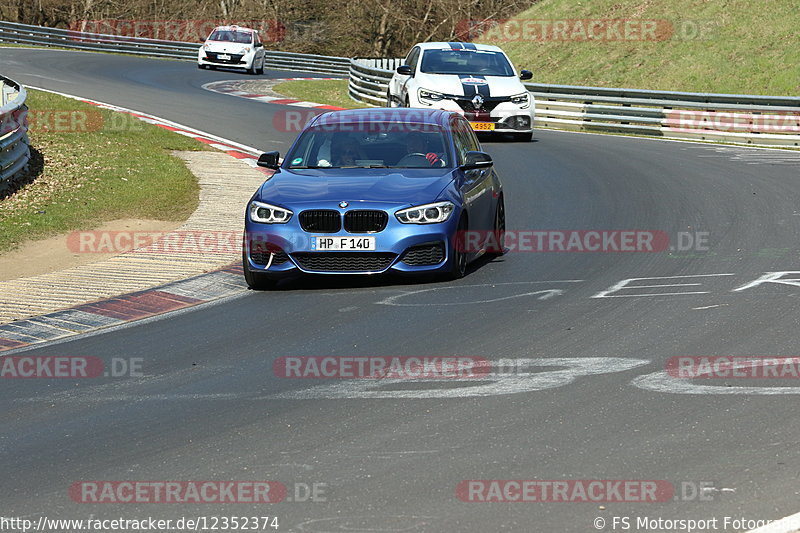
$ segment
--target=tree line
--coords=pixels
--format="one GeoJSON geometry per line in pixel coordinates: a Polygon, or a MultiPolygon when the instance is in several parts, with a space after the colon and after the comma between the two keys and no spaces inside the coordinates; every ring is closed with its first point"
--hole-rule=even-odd
{"type": "Polygon", "coordinates": [[[203,41],[213,25],[227,23],[258,26],[267,48],[299,52],[346,56],[395,57],[404,55],[413,43],[427,41],[468,40],[469,29],[482,21],[509,18],[530,6],[535,0],[362,0],[338,3],[320,0],[5,0],[0,6],[0,19],[14,22],[105,33],[115,33],[178,40],[203,41]]]}

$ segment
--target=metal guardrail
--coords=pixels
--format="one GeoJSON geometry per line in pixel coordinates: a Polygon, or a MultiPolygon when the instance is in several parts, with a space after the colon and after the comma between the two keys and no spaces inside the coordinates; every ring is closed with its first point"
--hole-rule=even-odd
{"type": "Polygon", "coordinates": [[[0,105],[0,193],[4,193],[25,170],[30,160],[30,151],[27,133],[28,129],[27,116],[28,109],[25,103],[27,95],[25,88],[21,85],[0,75],[0,85],[2,85],[2,105],[0,105]]]}
{"type": "Polygon", "coordinates": [[[395,68],[403,64],[403,58],[352,58],[349,63],[349,76],[348,93],[353,100],[375,106],[386,106],[387,96],[388,83],[391,78],[395,68]]]}
{"type": "MultiPolygon", "coordinates": [[[[536,99],[536,126],[581,131],[627,133],[690,140],[702,140],[773,146],[800,146],[800,97],[790,97],[697,93],[557,85],[526,83],[526,87],[536,99]]],[[[390,60],[393,64],[381,64],[379,60],[355,58],[350,61],[349,95],[352,99],[370,105],[385,106],[388,83],[401,60],[390,60]]]]}
{"type": "MultiPolygon", "coordinates": [[[[121,53],[152,57],[186,60],[196,60],[201,43],[161,40],[137,37],[119,36],[29,25],[0,21],[0,42],[84,50],[121,53]]],[[[349,58],[285,52],[266,50],[265,68],[319,73],[337,76],[347,76],[349,69],[349,58]]]]}

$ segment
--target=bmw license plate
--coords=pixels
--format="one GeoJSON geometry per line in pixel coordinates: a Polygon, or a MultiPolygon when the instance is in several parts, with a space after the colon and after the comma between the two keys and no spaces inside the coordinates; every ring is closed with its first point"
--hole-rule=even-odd
{"type": "Polygon", "coordinates": [[[335,237],[317,236],[312,238],[311,246],[312,250],[321,251],[330,251],[353,250],[361,251],[370,250],[375,250],[376,246],[375,237],[335,237]]]}
{"type": "Polygon", "coordinates": [[[495,124],[490,122],[489,123],[483,122],[470,122],[472,129],[478,131],[491,131],[495,129],[495,124]]]}
{"type": "Polygon", "coordinates": [[[218,59],[223,60],[230,60],[231,58],[231,56],[226,54],[219,54],[218,57],[218,59]]]}

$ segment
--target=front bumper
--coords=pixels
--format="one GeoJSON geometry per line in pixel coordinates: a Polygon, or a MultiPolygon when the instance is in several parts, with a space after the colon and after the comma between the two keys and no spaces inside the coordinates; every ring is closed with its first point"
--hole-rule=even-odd
{"type": "Polygon", "coordinates": [[[230,54],[219,52],[207,52],[201,49],[198,55],[198,65],[205,66],[220,66],[234,68],[243,68],[248,69],[252,67],[255,56],[254,51],[244,54],[230,54]],[[219,54],[229,55],[231,59],[220,59],[219,54]]]}
{"type": "Polygon", "coordinates": [[[533,131],[535,115],[535,100],[531,95],[529,107],[523,108],[510,102],[500,102],[495,104],[491,110],[475,109],[470,105],[465,105],[462,98],[457,100],[451,99],[445,99],[430,103],[426,101],[419,101],[415,107],[437,109],[461,113],[471,123],[493,123],[493,129],[489,130],[478,129],[473,124],[473,129],[478,132],[515,133],[525,133],[533,131]]]}
{"type": "Polygon", "coordinates": [[[383,231],[372,233],[350,233],[344,230],[333,233],[307,232],[300,227],[298,212],[285,224],[259,224],[246,219],[244,245],[249,269],[254,272],[268,273],[274,278],[299,272],[313,274],[377,274],[386,272],[409,273],[434,273],[448,270],[451,257],[452,239],[456,232],[459,213],[454,212],[445,223],[424,225],[403,224],[395,219],[392,210],[389,215],[389,221],[383,231]],[[375,237],[375,251],[318,251],[312,248],[312,237],[368,237],[375,237]]]}

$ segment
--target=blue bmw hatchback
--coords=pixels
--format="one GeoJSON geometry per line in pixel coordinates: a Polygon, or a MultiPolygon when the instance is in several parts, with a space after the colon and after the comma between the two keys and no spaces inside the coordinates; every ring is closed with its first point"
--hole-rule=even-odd
{"type": "Polygon", "coordinates": [[[453,280],[464,276],[467,263],[486,253],[502,254],[502,246],[465,245],[465,235],[472,233],[497,237],[490,241],[501,242],[505,227],[503,191],[490,156],[483,152],[468,122],[460,114],[446,111],[395,108],[336,111],[318,115],[307,124],[280,165],[278,151],[261,154],[258,165],[275,170],[252,197],[246,210],[242,268],[249,287],[262,290],[274,286],[280,278],[299,272],[313,274],[374,274],[388,272],[411,274],[440,274],[453,280]]]}

